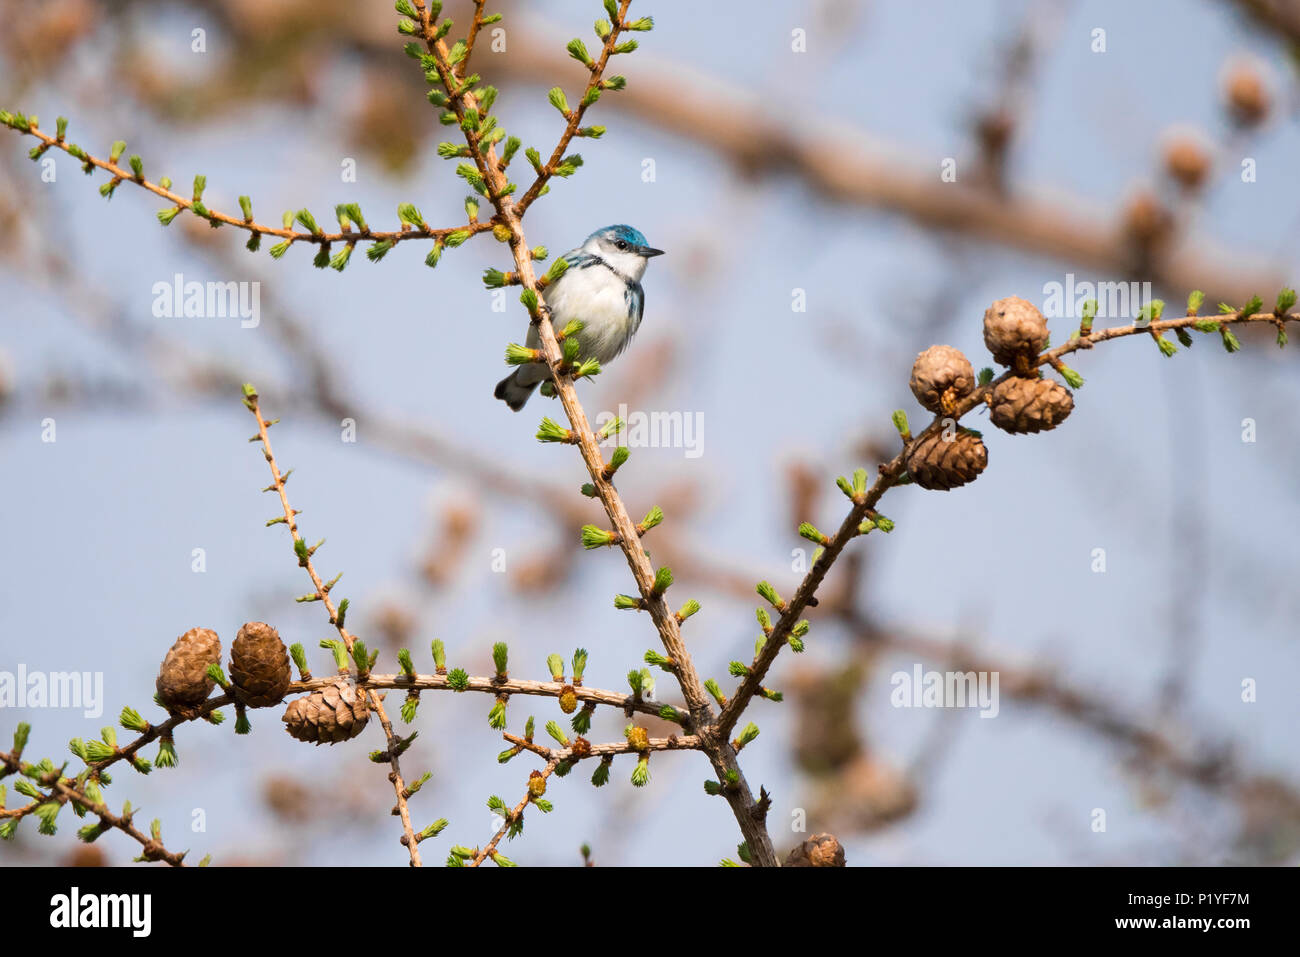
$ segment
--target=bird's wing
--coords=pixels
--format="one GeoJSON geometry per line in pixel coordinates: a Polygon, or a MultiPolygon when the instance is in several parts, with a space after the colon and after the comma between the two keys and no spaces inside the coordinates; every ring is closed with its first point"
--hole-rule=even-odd
{"type": "Polygon", "coordinates": [[[630,344],[641,323],[644,311],[645,296],[643,286],[638,282],[628,283],[625,292],[625,299],[628,305],[629,315],[629,325],[628,332],[616,355],[621,354],[630,344]]]}

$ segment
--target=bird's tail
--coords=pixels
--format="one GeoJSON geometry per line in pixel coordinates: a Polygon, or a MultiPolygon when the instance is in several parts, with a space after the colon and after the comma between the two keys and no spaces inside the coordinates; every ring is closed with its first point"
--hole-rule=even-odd
{"type": "Polygon", "coordinates": [[[528,366],[522,366],[497,384],[494,394],[496,398],[504,401],[510,409],[517,412],[521,410],[537,386],[540,380],[529,382],[523,382],[521,374],[528,366]]]}

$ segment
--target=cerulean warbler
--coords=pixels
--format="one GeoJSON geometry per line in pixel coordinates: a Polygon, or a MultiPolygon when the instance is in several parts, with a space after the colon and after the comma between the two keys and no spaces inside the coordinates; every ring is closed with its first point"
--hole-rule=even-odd
{"type": "MultiPolygon", "coordinates": [[[[649,259],[664,252],[648,246],[642,232],[622,224],[602,228],[592,233],[581,246],[563,255],[569,267],[556,281],[545,288],[542,294],[557,332],[576,319],[584,324],[577,334],[581,358],[594,358],[604,365],[626,349],[641,322],[644,309],[644,292],[640,283],[649,259]]],[[[496,385],[495,397],[503,400],[513,411],[520,411],[538,384],[553,377],[545,361],[522,365],[496,385]]],[[[540,342],[537,326],[530,326],[526,342],[528,348],[538,349],[540,342]]]]}

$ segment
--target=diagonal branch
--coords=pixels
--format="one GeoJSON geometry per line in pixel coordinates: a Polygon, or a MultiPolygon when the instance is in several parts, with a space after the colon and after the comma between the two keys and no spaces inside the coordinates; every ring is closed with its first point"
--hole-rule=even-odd
{"type": "MultiPolygon", "coordinates": [[[[300,565],[306,570],[314,585],[317,598],[324,604],[329,617],[349,653],[353,651],[354,639],[344,626],[344,621],[330,597],[330,587],[322,581],[311,559],[312,550],[302,538],[296,524],[296,511],[290,506],[285,489],[285,479],[274,457],[268,433],[269,423],[262,416],[256,391],[250,386],[245,386],[245,404],[258,422],[258,437],[273,478],[272,488],[277,492],[283,509],[283,520],[291,534],[300,565]]],[[[383,706],[381,696],[361,690],[378,718],[387,742],[386,760],[391,766],[390,780],[396,794],[397,806],[404,834],[403,841],[409,853],[411,866],[421,866],[417,837],[411,823],[406,787],[400,767],[401,740],[394,734],[391,722],[383,706]]]]}
{"type": "Polygon", "coordinates": [[[46,797],[16,809],[0,809],[0,819],[21,818],[36,811],[37,806],[54,801],[60,804],[73,803],[100,818],[100,831],[111,829],[119,830],[140,844],[142,848],[140,860],[153,862],[162,861],[173,867],[185,867],[183,860],[187,852],[170,852],[163,844],[155,823],[151,835],[146,835],[133,825],[133,813],[116,814],[103,803],[92,798],[57,772],[45,773],[27,762],[22,762],[16,752],[0,753],[0,760],[7,773],[18,773],[33,779],[49,790],[46,797]]]}
{"type": "MultiPolygon", "coordinates": [[[[530,776],[530,786],[526,790],[524,796],[506,817],[504,822],[486,845],[475,853],[469,867],[479,867],[488,857],[497,858],[497,845],[510,829],[513,823],[519,819],[528,805],[535,800],[531,782],[535,779],[530,776]]],[[[537,779],[544,784],[560,763],[559,758],[551,758],[542,771],[537,773],[537,779]]]]}
{"type": "Polygon", "coordinates": [[[487,0],[473,0],[474,8],[470,26],[465,42],[466,53],[459,65],[458,74],[463,77],[466,75],[479,33],[485,24],[485,19],[483,15],[487,0]]]}
{"type": "Polygon", "coordinates": [[[507,733],[502,736],[519,750],[525,750],[540,755],[546,762],[544,769],[531,775],[529,789],[488,843],[475,854],[470,866],[478,867],[489,857],[496,859],[496,847],[530,803],[534,802],[540,795],[533,790],[533,782],[539,780],[543,783],[563,764],[573,764],[591,758],[600,758],[604,762],[612,761],[614,755],[625,754],[642,755],[654,751],[701,749],[703,744],[698,737],[689,735],[647,739],[645,746],[636,746],[628,742],[614,742],[597,745],[586,744],[583,748],[573,747],[551,748],[533,743],[530,739],[507,733]]]}
{"type": "MultiPolygon", "coordinates": [[[[595,490],[619,538],[619,543],[668,656],[676,663],[674,670],[691,716],[693,729],[699,734],[719,779],[733,784],[722,791],[736,818],[756,863],[774,867],[778,862],[764,823],[765,806],[755,801],[736,761],[736,754],[725,734],[716,734],[712,728],[713,712],[710,700],[683,641],[677,617],[655,586],[655,572],[641,546],[637,526],[607,474],[604,457],[568,374],[548,310],[539,293],[538,280],[522,226],[523,198],[518,205],[511,199],[512,188],[490,142],[484,147],[472,125],[464,123],[467,110],[478,109],[473,93],[458,78],[445,45],[423,0],[414,0],[420,29],[448,98],[448,107],[461,123],[468,149],[483,180],[486,195],[497,212],[496,221],[506,228],[519,282],[537,305],[529,310],[539,335],[542,354],[552,372],[554,385],[595,490]]],[[[587,89],[591,90],[600,84],[603,70],[622,32],[631,0],[620,0],[587,89]]],[[[580,120],[581,106],[569,116],[564,137],[552,156],[558,159],[580,120]]],[[[543,184],[534,183],[539,194],[543,184]]]]}
{"type": "MultiPolygon", "coordinates": [[[[860,527],[864,519],[875,516],[875,507],[887,491],[899,482],[906,470],[907,452],[920,440],[940,431],[989,399],[995,387],[1015,374],[1009,370],[958,402],[952,415],[938,415],[921,433],[907,438],[902,449],[893,459],[879,467],[879,476],[865,494],[855,497],[853,506],[837,531],[824,544],[824,551],[801,582],[793,598],[777,606],[780,616],[738,688],[718,717],[717,728],[721,734],[729,733],[754,696],[761,690],[764,678],[782,648],[787,642],[801,614],[811,603],[826,574],[848,542],[864,533],[860,527]]],[[[1225,331],[1226,327],[1237,324],[1266,323],[1278,326],[1280,335],[1288,322],[1300,322],[1300,314],[1281,312],[1242,312],[1210,317],[1191,315],[1090,331],[1041,354],[1032,367],[1050,365],[1061,371],[1060,357],[1105,341],[1139,334],[1157,336],[1163,332],[1203,327],[1202,331],[1225,331]]]]}
{"type": "Polygon", "coordinates": [[[600,56],[592,62],[588,68],[591,74],[578,105],[569,112],[566,125],[548,161],[541,167],[535,180],[516,204],[517,214],[521,217],[541,193],[565,154],[572,139],[578,132],[587,107],[594,102],[603,86],[603,75],[610,56],[617,45],[616,41],[624,24],[629,0],[620,4],[618,17],[602,48],[600,56]]]}

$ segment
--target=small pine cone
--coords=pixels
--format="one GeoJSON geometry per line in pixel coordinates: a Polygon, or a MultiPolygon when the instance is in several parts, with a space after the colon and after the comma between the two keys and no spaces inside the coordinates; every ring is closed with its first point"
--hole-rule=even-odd
{"type": "Polygon", "coordinates": [[[592,747],[590,741],[580,735],[574,739],[571,745],[571,749],[573,757],[579,759],[589,756],[592,752],[592,747]]]}
{"type": "Polygon", "coordinates": [[[221,663],[221,645],[218,635],[210,629],[196,627],[181,635],[169,650],[160,667],[156,683],[157,695],[165,706],[193,707],[201,704],[209,695],[215,683],[206,673],[207,666],[221,663]]]}
{"type": "Polygon", "coordinates": [[[1071,393],[1060,384],[1050,379],[1009,378],[995,387],[991,399],[990,419],[994,425],[1012,434],[1041,432],[1055,428],[1071,413],[1074,403],[1071,393]]]}
{"type": "Polygon", "coordinates": [[[1207,149],[1200,138],[1191,134],[1179,134],[1168,141],[1165,148],[1164,161],[1167,173],[1185,189],[1190,191],[1201,188],[1209,172],[1211,163],[1207,149]]]}
{"type": "Polygon", "coordinates": [[[558,699],[560,708],[564,714],[571,714],[577,709],[578,699],[573,685],[566,685],[562,688],[558,699]]]}
{"type": "Polygon", "coordinates": [[[947,345],[934,345],[918,354],[913,367],[909,385],[913,394],[924,408],[936,414],[951,414],[959,400],[970,394],[975,385],[975,374],[970,362],[961,351],[947,345]]]}
{"type": "Polygon", "coordinates": [[[347,679],[341,679],[309,695],[295,699],[288,706],[282,718],[290,735],[296,739],[309,742],[334,744],[358,736],[367,724],[369,713],[367,704],[361,699],[353,682],[347,679]]]}
{"type": "Polygon", "coordinates": [[[1258,124],[1267,116],[1271,103],[1271,98],[1263,77],[1258,69],[1247,63],[1239,63],[1230,69],[1225,79],[1225,95],[1229,109],[1236,121],[1243,126],[1252,126],[1258,124]]]}
{"type": "Polygon", "coordinates": [[[791,851],[784,863],[785,867],[843,867],[847,865],[843,848],[835,837],[827,833],[821,833],[813,836],[791,851]]]}
{"type": "Polygon", "coordinates": [[[1013,296],[996,301],[984,314],[984,341],[997,363],[1012,367],[1017,357],[1027,359],[1036,357],[1049,340],[1046,321],[1041,312],[1031,303],[1021,298],[1013,296]]]}
{"type": "Polygon", "coordinates": [[[530,774],[528,785],[529,794],[534,798],[541,798],[546,792],[546,779],[540,772],[533,770],[530,774]]]}
{"type": "Polygon", "coordinates": [[[1148,190],[1139,190],[1127,200],[1123,215],[1124,232],[1132,243],[1144,250],[1165,245],[1169,239],[1174,226],[1173,216],[1164,203],[1148,190]]]}
{"type": "Polygon", "coordinates": [[[946,440],[942,431],[918,440],[912,447],[907,458],[907,470],[916,484],[923,488],[935,490],[949,490],[972,482],[987,466],[987,451],[979,436],[969,431],[959,430],[956,435],[946,440]]]}
{"type": "Polygon", "coordinates": [[[637,726],[632,726],[625,731],[625,735],[628,742],[632,749],[638,751],[643,751],[647,749],[649,745],[648,731],[645,727],[637,726]]]}
{"type": "Polygon", "coordinates": [[[232,644],[229,676],[239,691],[241,703],[254,708],[272,706],[282,701],[291,681],[290,661],[285,646],[274,627],[262,622],[249,622],[242,626],[232,644]]]}

